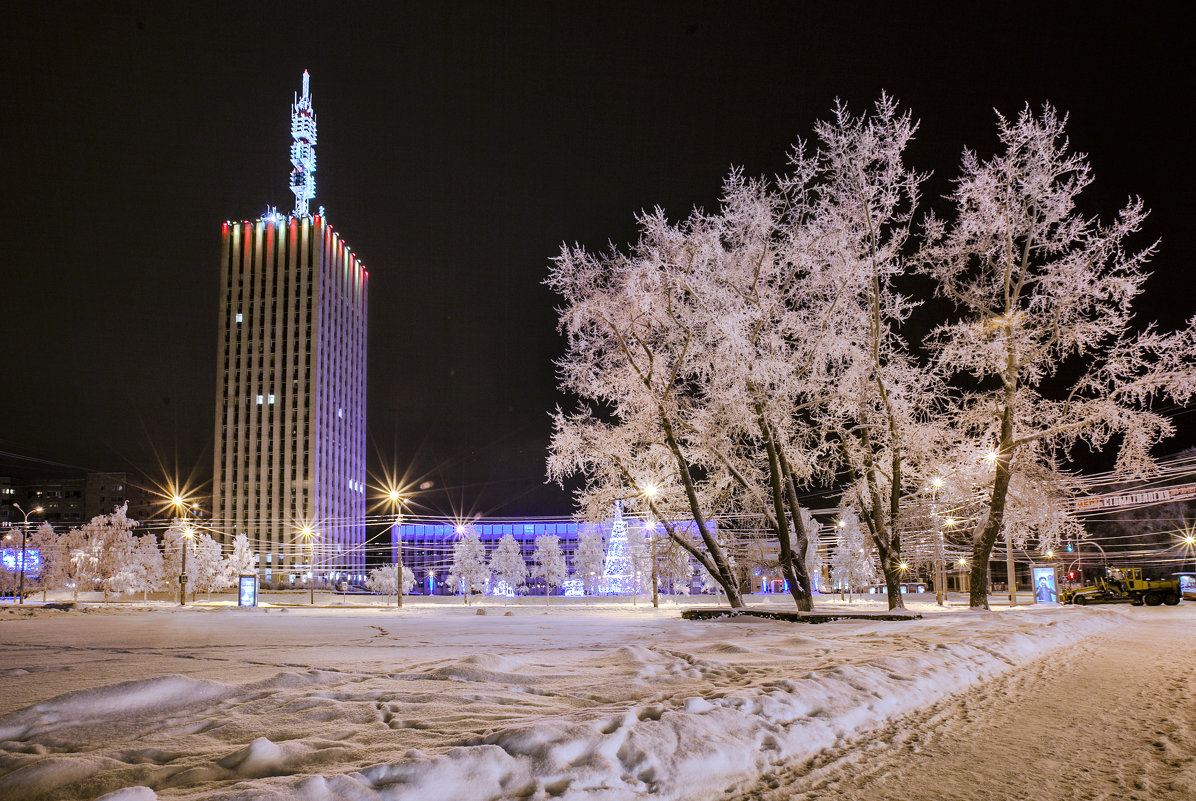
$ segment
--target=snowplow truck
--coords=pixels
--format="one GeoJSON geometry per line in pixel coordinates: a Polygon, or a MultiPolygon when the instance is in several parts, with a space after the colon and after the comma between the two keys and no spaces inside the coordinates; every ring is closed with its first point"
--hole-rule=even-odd
{"type": "Polygon", "coordinates": [[[1074,590],[1065,590],[1061,595],[1062,602],[1080,605],[1091,603],[1130,603],[1137,605],[1157,606],[1161,604],[1174,605],[1181,601],[1180,581],[1174,579],[1158,580],[1143,579],[1141,568],[1108,568],[1105,576],[1097,579],[1095,585],[1074,590]]]}

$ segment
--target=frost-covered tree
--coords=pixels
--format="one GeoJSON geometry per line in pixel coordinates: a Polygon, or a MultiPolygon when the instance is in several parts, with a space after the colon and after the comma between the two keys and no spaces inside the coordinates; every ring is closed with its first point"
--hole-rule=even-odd
{"type": "Polygon", "coordinates": [[[169,586],[165,572],[163,557],[154,535],[146,534],[134,538],[134,547],[125,565],[112,579],[112,590],[121,593],[130,593],[141,592],[145,601],[148,597],[148,592],[163,589],[169,586]]]}
{"type": "Polygon", "coordinates": [[[841,506],[839,512],[839,521],[836,548],[831,563],[831,578],[834,586],[841,591],[853,592],[873,583],[876,577],[873,559],[869,552],[868,545],[857,514],[853,509],[847,506],[841,506]]]}
{"type": "MultiPolygon", "coordinates": [[[[395,595],[397,590],[398,564],[389,564],[370,571],[365,582],[366,588],[378,594],[385,596],[395,595]]],[[[415,578],[413,572],[405,566],[402,569],[404,595],[414,586],[415,578]]]]}
{"type": "MultiPolygon", "coordinates": [[[[759,186],[732,176],[725,191],[736,211],[714,216],[696,212],[679,225],[669,221],[662,210],[639,215],[640,237],[630,253],[595,256],[579,248],[564,248],[547,282],[567,300],[560,319],[569,350],[559,364],[562,387],[583,402],[577,413],[556,413],[549,465],[549,477],[559,481],[579,472],[588,479],[579,499],[591,514],[617,498],[632,498],[663,524],[666,535],[692,555],[723,587],[733,608],[743,604],[725,549],[709,521],[736,499],[763,497],[757,472],[741,468],[745,424],[736,410],[753,405],[732,391],[733,399],[710,391],[710,380],[729,381],[713,363],[733,362],[738,370],[753,361],[734,340],[744,326],[739,312],[723,310],[738,287],[724,285],[752,270],[758,256],[769,254],[778,204],[759,186]],[[667,520],[692,518],[699,536],[694,540],[667,520]],[[679,516],[664,510],[685,510],[679,516]]],[[[770,268],[776,259],[763,259],[770,268]]]]}
{"type": "MultiPolygon", "coordinates": [[[[31,536],[27,534],[23,528],[18,526],[11,526],[0,533],[0,545],[6,549],[13,549],[12,571],[8,567],[8,561],[0,565],[0,595],[16,595],[19,589],[20,564],[22,557],[21,545],[23,536],[28,544],[31,540],[31,536]],[[9,578],[16,576],[15,583],[9,584],[9,578]]],[[[27,564],[27,575],[33,566],[32,557],[26,548],[24,558],[27,564]]],[[[29,592],[30,585],[29,581],[30,577],[26,575],[25,591],[29,592]]]]}
{"type": "Polygon", "coordinates": [[[973,534],[970,605],[987,609],[986,578],[991,551],[1006,522],[1006,511],[1014,476],[1032,469],[1053,470],[1078,442],[1097,450],[1115,439],[1119,445],[1115,468],[1125,474],[1139,474],[1151,470],[1150,448],[1173,431],[1170,421],[1147,407],[1157,397],[1185,403],[1196,391],[1196,318],[1185,330],[1163,335],[1150,326],[1140,333],[1133,324],[1133,304],[1147,275],[1143,268],[1155,249],[1133,250],[1129,241],[1140,229],[1147,214],[1141,200],[1131,200],[1109,223],[1083,214],[1076,207],[1077,198],[1094,179],[1085,155],[1071,152],[1065,135],[1066,119],[1048,104],[1037,115],[1027,105],[1014,121],[998,115],[999,152],[986,161],[966,150],[953,198],[956,212],[950,221],[931,219],[922,259],[940,294],[956,303],[960,317],[937,328],[931,339],[938,365],[947,374],[968,376],[968,388],[958,408],[958,426],[987,448],[991,477],[986,488],[987,508],[973,534]]]}
{"type": "Polygon", "coordinates": [[[43,522],[29,535],[28,547],[35,550],[39,553],[41,561],[41,573],[39,577],[43,603],[46,601],[48,590],[59,580],[57,574],[63,559],[70,557],[63,554],[59,542],[59,537],[49,522],[43,522]]]}
{"type": "Polygon", "coordinates": [[[631,587],[633,603],[636,602],[643,587],[650,586],[653,577],[652,554],[649,541],[638,538],[629,539],[627,550],[632,583],[631,587]]]}
{"type": "Polygon", "coordinates": [[[246,534],[238,533],[234,539],[232,550],[227,556],[224,566],[226,577],[230,584],[235,584],[241,575],[251,575],[256,574],[258,567],[258,554],[253,548],[246,534]]]}
{"type": "MultiPolygon", "coordinates": [[[[883,423],[909,414],[897,378],[907,366],[889,326],[904,319],[908,305],[886,288],[898,263],[917,179],[900,165],[900,152],[913,127],[886,97],[866,125],[844,113],[823,131],[823,149],[812,157],[797,149],[790,174],[775,185],[731,172],[716,212],[697,211],[675,225],[659,210],[639,215],[640,237],[629,253],[594,256],[578,248],[562,250],[548,283],[567,299],[560,319],[570,347],[561,364],[562,386],[584,402],[573,415],[557,412],[549,470],[552,479],[581,472],[588,479],[581,501],[615,495],[641,498],[645,481],[673,487],[637,502],[661,520],[693,518],[700,536],[693,541],[665,523],[666,532],[724,586],[733,607],[741,604],[737,580],[708,520],[717,514],[759,515],[779,551],[779,563],[798,608],[810,609],[812,582],[806,571],[809,535],[799,511],[798,485],[833,479],[832,447],[838,452],[845,436],[882,423],[868,452],[882,455],[895,427],[883,423]],[[845,412],[825,408],[844,396],[847,377],[856,380],[849,397],[858,404],[864,388],[867,408],[845,412]]],[[[902,483],[898,476],[892,495],[899,498],[902,483]]]]}
{"type": "Polygon", "coordinates": [[[220,545],[207,532],[200,532],[195,535],[192,549],[188,557],[188,570],[193,592],[205,592],[209,597],[212,592],[222,590],[232,585],[233,581],[227,571],[227,564],[223,557],[220,545]]]}
{"type": "Polygon", "coordinates": [[[539,578],[545,581],[546,603],[548,603],[551,595],[551,588],[560,586],[567,577],[566,561],[560,546],[559,538],[552,535],[543,535],[535,538],[535,546],[532,556],[533,566],[529,574],[534,578],[539,578]]]}
{"type": "Polygon", "coordinates": [[[83,547],[70,552],[71,571],[74,579],[71,583],[74,588],[74,598],[76,601],[79,589],[85,587],[89,589],[95,585],[95,581],[97,557],[92,549],[87,547],[83,547]]]}
{"type": "Polygon", "coordinates": [[[44,586],[51,590],[71,590],[73,600],[77,601],[79,589],[92,574],[84,535],[79,528],[72,528],[55,537],[53,546],[48,548],[50,558],[43,576],[44,586]]]}
{"type": "MultiPolygon", "coordinates": [[[[11,595],[15,595],[17,588],[17,573],[8,568],[7,563],[0,561],[0,595],[6,596],[11,595]]],[[[13,530],[11,529],[5,532],[6,537],[11,534],[13,530]]]]}
{"type": "Polygon", "coordinates": [[[593,528],[586,528],[580,534],[574,558],[574,576],[581,580],[585,593],[589,596],[600,593],[605,570],[606,551],[601,533],[593,528]]]}
{"type": "Polygon", "coordinates": [[[805,529],[808,533],[808,544],[805,564],[806,572],[810,579],[812,591],[822,592],[822,580],[824,564],[824,555],[820,549],[819,524],[808,508],[801,507],[800,511],[805,529]]]}
{"type": "Polygon", "coordinates": [[[910,227],[923,177],[905,164],[905,150],[917,131],[918,123],[891,98],[883,94],[870,112],[855,116],[839,103],[831,120],[816,124],[818,147],[815,159],[818,176],[811,225],[818,231],[819,257],[842,287],[837,303],[839,341],[832,346],[844,367],[834,385],[834,400],[816,410],[813,417],[839,445],[839,454],[852,480],[854,502],[859,505],[884,575],[890,608],[904,606],[897,584],[901,581],[903,505],[922,465],[936,457],[936,446],[946,438],[945,426],[934,426],[931,411],[942,394],[934,374],[912,356],[900,332],[916,304],[898,289],[910,269],[905,256],[910,240],[910,227]]]}
{"type": "Polygon", "coordinates": [[[594,519],[620,498],[643,497],[647,482],[667,483],[673,496],[648,503],[676,503],[694,521],[700,535],[696,543],[668,527],[666,532],[688,550],[723,587],[733,608],[743,605],[723,547],[717,542],[711,521],[725,493],[725,477],[706,468],[710,458],[691,434],[691,421],[700,409],[701,397],[688,382],[702,368],[691,347],[695,339],[674,313],[686,301],[684,289],[668,266],[697,245],[690,233],[669,223],[662,211],[639,216],[641,235],[629,256],[616,252],[597,256],[580,247],[564,247],[554,263],[547,284],[565,299],[559,322],[567,340],[567,353],[558,363],[561,388],[577,397],[580,407],[572,414],[557,409],[548,464],[548,477],[561,483],[577,473],[587,478],[578,498],[588,517],[594,519]]]}
{"type": "Polygon", "coordinates": [[[688,551],[680,547],[676,543],[666,539],[661,539],[657,557],[657,569],[659,582],[662,587],[666,587],[671,594],[689,595],[690,590],[689,583],[694,573],[694,565],[688,551]]]}
{"type": "Polygon", "coordinates": [[[472,526],[467,526],[454,546],[453,559],[448,581],[451,586],[458,587],[463,594],[465,603],[469,604],[470,595],[484,592],[491,575],[490,569],[487,563],[484,546],[476,529],[472,526]]]}
{"type": "Polygon", "coordinates": [[[799,610],[812,609],[812,583],[804,568],[809,536],[799,512],[797,486],[830,477],[829,442],[819,427],[810,425],[809,414],[826,403],[841,369],[846,318],[837,311],[844,281],[820,256],[814,206],[817,163],[797,153],[791,174],[777,188],[733,174],[725,183],[719,214],[702,217],[701,228],[708,232],[699,258],[673,259],[691,301],[678,316],[694,335],[701,368],[691,380],[706,401],[693,419],[694,436],[707,456],[706,463],[726,477],[728,505],[734,513],[763,518],[763,535],[777,544],[778,564],[799,610]]]}
{"type": "Polygon", "coordinates": [[[513,591],[524,584],[528,575],[527,566],[519,545],[511,534],[504,534],[490,557],[489,568],[493,577],[509,586],[513,591]]]}
{"type": "Polygon", "coordinates": [[[117,577],[132,556],[134,545],[132,529],[141,524],[127,516],[127,501],[122,507],[117,507],[112,514],[96,516],[79,529],[84,542],[83,549],[86,553],[75,560],[77,565],[90,581],[98,583],[104,595],[104,602],[108,601],[110,592],[119,581],[117,577]]]}

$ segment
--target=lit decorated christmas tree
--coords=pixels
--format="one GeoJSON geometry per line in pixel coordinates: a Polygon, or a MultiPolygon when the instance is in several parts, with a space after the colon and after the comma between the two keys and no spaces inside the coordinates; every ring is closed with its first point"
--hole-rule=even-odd
{"type": "Polygon", "coordinates": [[[634,568],[627,536],[627,526],[622,515],[622,501],[616,501],[614,522],[608,542],[604,570],[603,592],[610,594],[629,594],[634,592],[634,568]]]}

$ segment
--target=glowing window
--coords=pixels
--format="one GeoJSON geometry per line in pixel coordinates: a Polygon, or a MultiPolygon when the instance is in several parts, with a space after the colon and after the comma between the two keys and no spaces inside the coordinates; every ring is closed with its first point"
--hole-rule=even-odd
{"type": "Polygon", "coordinates": [[[235,314],[235,321],[238,325],[239,324],[243,322],[243,314],[239,312],[235,314]]]}

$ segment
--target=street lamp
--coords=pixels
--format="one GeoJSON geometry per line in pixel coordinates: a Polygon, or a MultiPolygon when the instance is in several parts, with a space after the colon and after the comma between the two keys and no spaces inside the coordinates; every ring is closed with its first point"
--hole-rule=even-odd
{"type": "Polygon", "coordinates": [[[299,533],[300,539],[306,542],[308,548],[309,562],[309,603],[314,606],[314,581],[315,577],[314,568],[314,542],[317,536],[311,525],[305,523],[302,527],[299,533]]]}
{"type": "Polygon", "coordinates": [[[38,506],[27,512],[22,509],[18,503],[11,504],[24,515],[22,530],[20,566],[18,597],[18,603],[23,604],[24,594],[25,565],[28,519],[30,514],[41,513],[44,507],[38,506]]]}
{"type": "Polygon", "coordinates": [[[402,516],[402,504],[406,501],[398,489],[391,487],[388,492],[386,497],[395,519],[392,525],[396,547],[396,579],[397,587],[396,591],[397,601],[396,606],[400,609],[403,605],[403,560],[401,522],[402,516]]]}
{"type": "Polygon", "coordinates": [[[186,585],[188,581],[187,568],[187,555],[196,530],[189,524],[185,524],[182,533],[182,539],[181,546],[182,550],[181,571],[179,580],[180,584],[180,605],[185,607],[186,601],[186,585]]]}
{"type": "Polygon", "coordinates": [[[187,570],[187,556],[190,544],[195,531],[188,521],[188,514],[198,511],[198,503],[190,503],[178,493],[174,492],[168,504],[176,509],[176,521],[181,518],[183,523],[182,540],[180,544],[182,552],[179,579],[179,606],[186,606],[186,585],[188,581],[187,570]]]}

